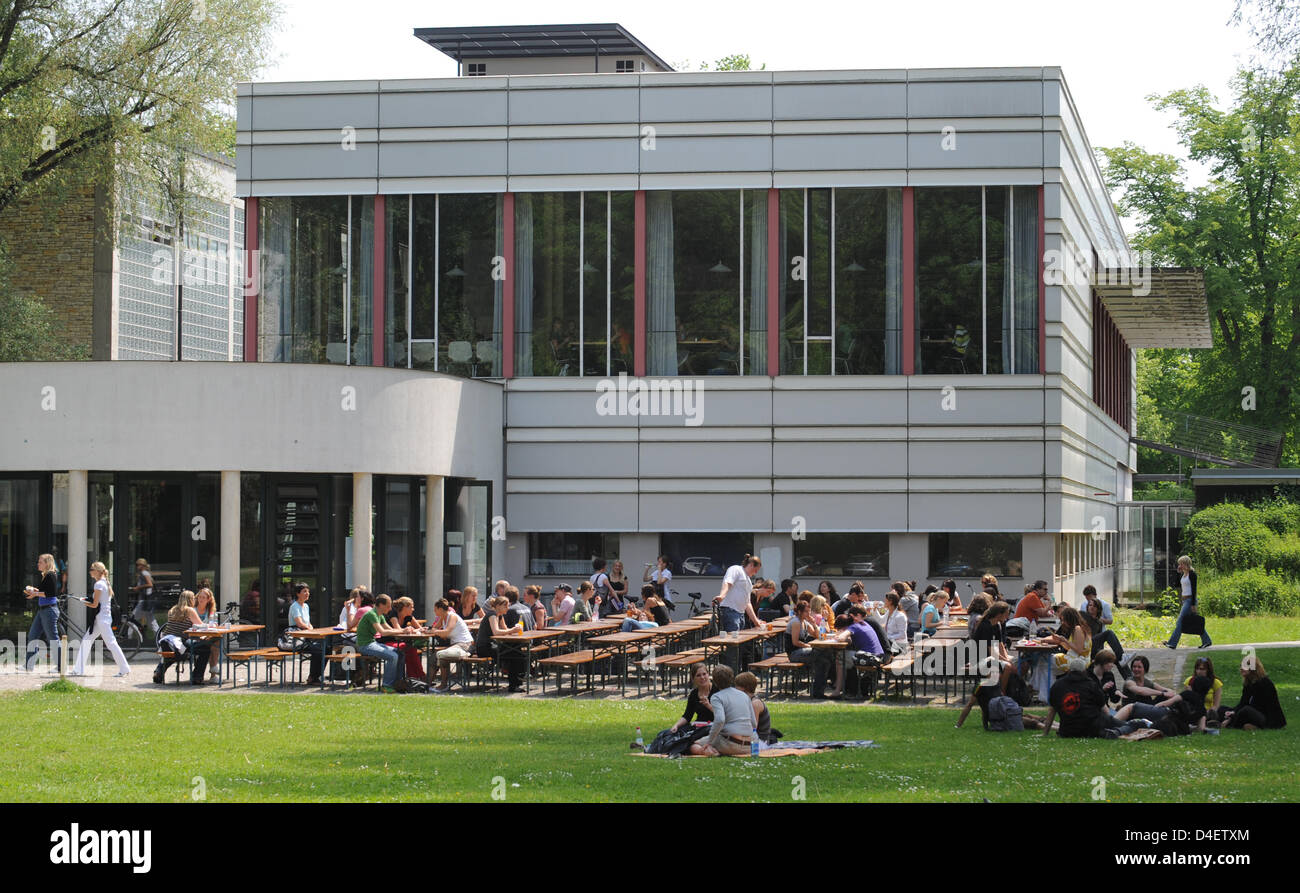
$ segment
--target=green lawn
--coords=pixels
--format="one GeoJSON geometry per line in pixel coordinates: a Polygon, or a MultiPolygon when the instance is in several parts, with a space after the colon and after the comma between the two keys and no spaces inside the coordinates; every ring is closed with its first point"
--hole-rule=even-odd
{"type": "MultiPolygon", "coordinates": [[[[1230,618],[1206,617],[1207,630],[1214,644],[1238,644],[1256,642],[1300,641],[1300,616],[1249,615],[1230,618]]],[[[1115,609],[1113,629],[1126,650],[1155,646],[1168,639],[1177,618],[1171,617],[1157,617],[1149,612],[1133,609],[1115,609]]],[[[1184,634],[1179,649],[1198,645],[1200,636],[1184,634]]]]}
{"type": "MultiPolygon", "coordinates": [[[[665,760],[631,756],[628,746],[638,723],[649,738],[679,714],[681,702],[355,695],[59,692],[40,691],[0,696],[0,726],[6,730],[6,758],[0,765],[0,801],[185,801],[193,799],[194,776],[202,776],[207,801],[491,800],[495,784],[508,801],[790,801],[801,777],[808,801],[1089,801],[1101,776],[1110,801],[1297,801],[1300,790],[1294,771],[1300,700],[1300,648],[1261,652],[1261,659],[1277,683],[1292,725],[1281,732],[1233,732],[1144,743],[1044,739],[1038,734],[983,733],[975,722],[955,731],[955,711],[874,704],[772,703],[773,722],[791,738],[874,738],[881,747],[796,758],[665,760]]],[[[1236,703],[1239,678],[1228,680],[1224,703],[1236,703]]]]}

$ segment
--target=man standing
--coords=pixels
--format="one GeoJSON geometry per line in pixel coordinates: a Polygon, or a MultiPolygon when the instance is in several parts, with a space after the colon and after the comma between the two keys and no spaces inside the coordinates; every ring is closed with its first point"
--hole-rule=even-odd
{"type": "Polygon", "coordinates": [[[757,627],[760,621],[754,611],[750,598],[752,589],[751,577],[756,574],[761,567],[761,559],[751,555],[746,555],[741,564],[732,566],[726,572],[720,593],[713,599],[718,608],[720,624],[723,632],[737,632],[744,626],[744,618],[748,618],[752,626],[757,627]]]}

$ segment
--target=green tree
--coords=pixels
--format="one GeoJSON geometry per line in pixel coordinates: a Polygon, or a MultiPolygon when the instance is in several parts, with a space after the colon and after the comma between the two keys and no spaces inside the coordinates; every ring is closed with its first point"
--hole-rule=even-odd
{"type": "MultiPolygon", "coordinates": [[[[698,70],[703,71],[743,71],[753,70],[750,55],[737,53],[722,57],[714,61],[711,68],[708,62],[702,63],[698,70]]],[[[676,64],[675,69],[682,71],[692,70],[692,63],[688,61],[676,64]]],[[[756,70],[766,70],[765,63],[756,70]]]]}
{"type": "Polygon", "coordinates": [[[1295,434],[1300,411],[1300,231],[1300,112],[1297,108],[1300,66],[1281,71],[1241,70],[1233,80],[1234,104],[1222,109],[1204,86],[1152,98],[1157,109],[1176,112],[1176,128],[1190,159],[1208,166],[1212,177],[1206,185],[1191,187],[1180,159],[1149,153],[1130,143],[1102,151],[1104,172],[1121,214],[1138,221],[1135,247],[1152,252],[1156,264],[1203,267],[1216,346],[1206,351],[1147,351],[1140,364],[1140,384],[1151,389],[1144,396],[1164,408],[1178,409],[1288,433],[1287,458],[1294,463],[1299,455],[1295,434]],[[1243,407],[1245,387],[1254,388],[1256,410],[1243,407]]]}
{"type": "Polygon", "coordinates": [[[68,343],[61,331],[54,313],[37,298],[19,293],[10,286],[8,276],[10,263],[4,254],[0,252],[0,362],[81,360],[89,358],[89,346],[68,343]]]}
{"type": "Polygon", "coordinates": [[[229,121],[237,81],[251,79],[269,53],[272,27],[280,14],[276,0],[0,0],[0,120],[0,213],[23,196],[38,190],[59,191],[87,181],[105,184],[124,169],[146,176],[160,157],[175,157],[175,150],[229,151],[229,121]]]}

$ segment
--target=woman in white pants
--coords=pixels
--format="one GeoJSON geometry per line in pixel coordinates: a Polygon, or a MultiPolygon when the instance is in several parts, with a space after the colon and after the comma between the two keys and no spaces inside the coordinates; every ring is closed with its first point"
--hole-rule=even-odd
{"type": "Polygon", "coordinates": [[[79,676],[84,674],[85,660],[97,636],[102,638],[114,659],[118,670],[114,678],[129,676],[129,665],[117,641],[112,628],[111,594],[105,565],[101,562],[94,562],[90,568],[90,574],[94,582],[93,599],[85,600],[90,610],[97,611],[86,635],[82,640],[76,658],[73,674],[79,676]]]}

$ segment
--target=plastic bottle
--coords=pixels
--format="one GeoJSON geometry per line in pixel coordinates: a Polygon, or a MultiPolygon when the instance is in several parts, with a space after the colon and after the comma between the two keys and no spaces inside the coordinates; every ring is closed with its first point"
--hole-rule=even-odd
{"type": "Polygon", "coordinates": [[[644,743],[641,728],[637,725],[636,730],[635,744],[644,751],[644,743]]]}
{"type": "Polygon", "coordinates": [[[759,757],[760,743],[756,729],[752,732],[751,743],[751,748],[750,753],[751,757],[759,757]]]}
{"type": "Polygon", "coordinates": [[[942,618],[945,626],[949,623],[950,615],[950,605],[945,601],[942,618]]]}

